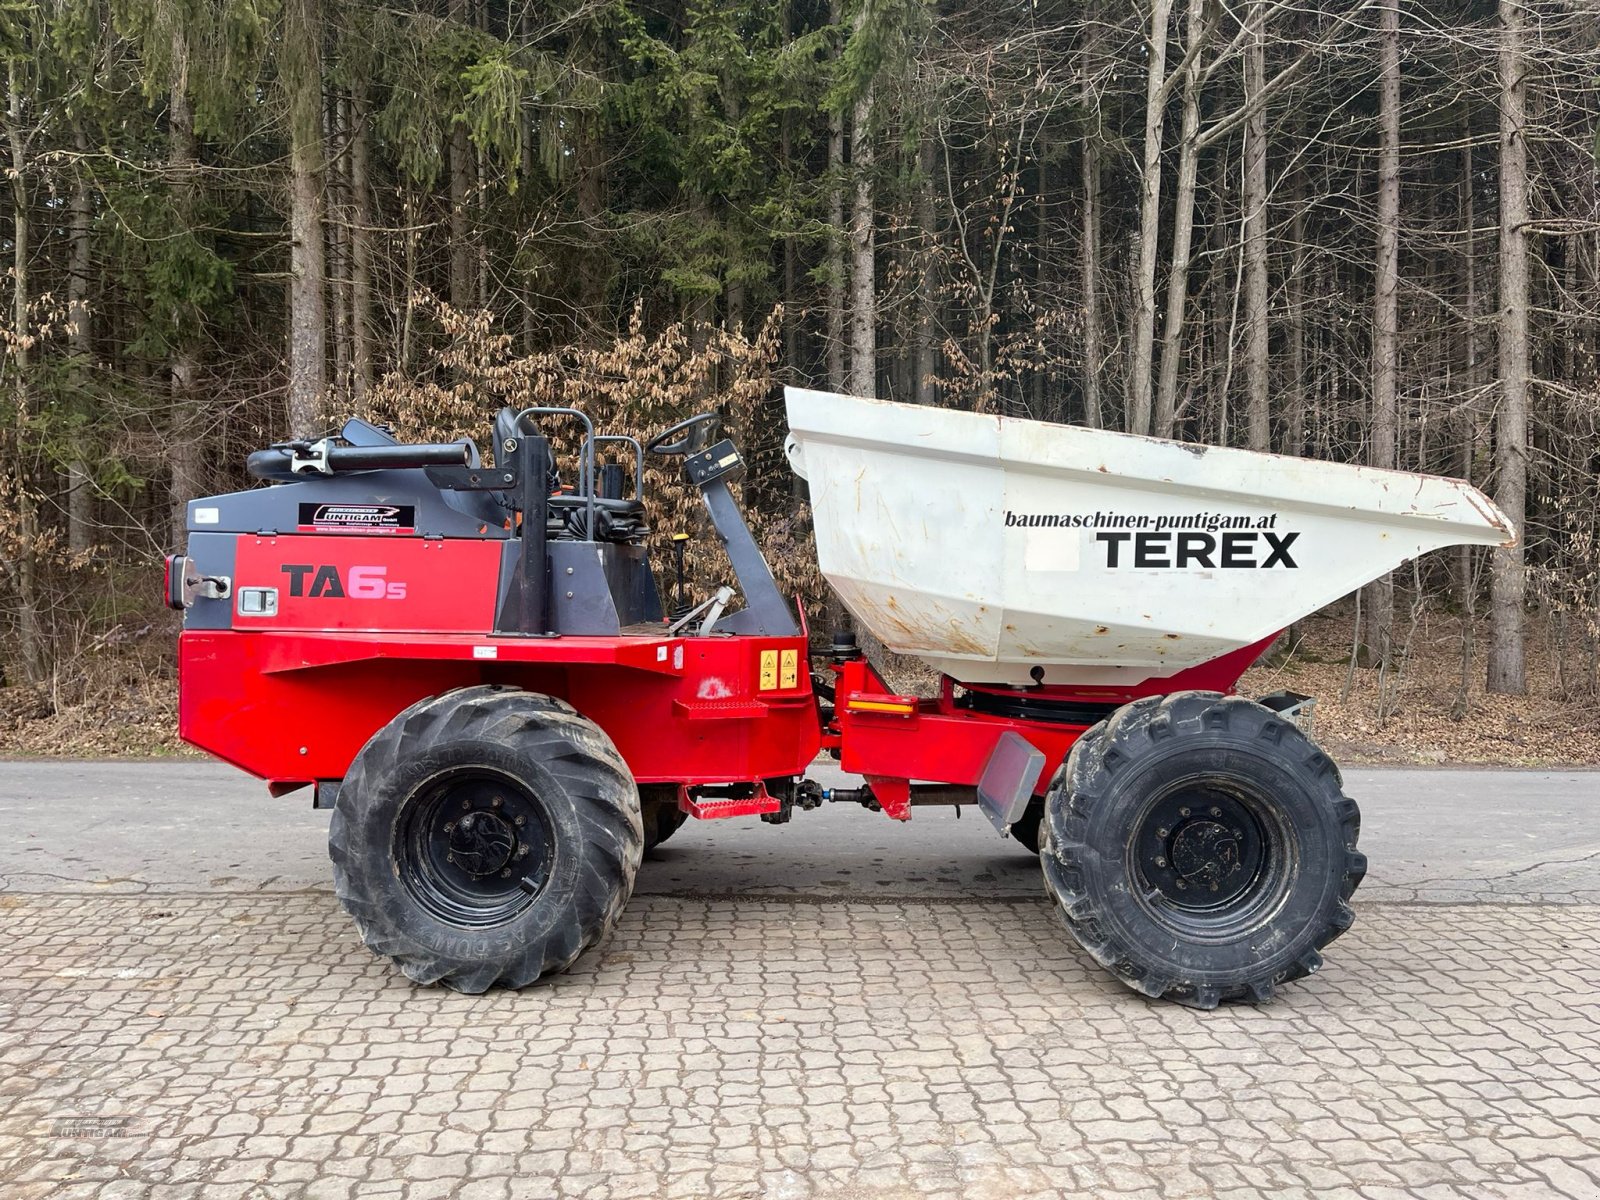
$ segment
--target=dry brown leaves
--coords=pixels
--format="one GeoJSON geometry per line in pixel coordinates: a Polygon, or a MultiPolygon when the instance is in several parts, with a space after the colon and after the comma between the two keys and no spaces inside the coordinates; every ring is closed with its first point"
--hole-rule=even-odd
{"type": "Polygon", "coordinates": [[[77,703],[55,706],[35,689],[22,687],[0,689],[0,706],[8,706],[6,718],[0,718],[0,758],[137,758],[182,755],[199,757],[199,753],[184,745],[178,737],[175,679],[152,677],[114,696],[103,693],[77,703]]]}
{"type": "MultiPolygon", "coordinates": [[[[699,411],[719,413],[724,436],[732,438],[749,463],[741,491],[748,519],[782,589],[815,604],[824,587],[815,565],[809,513],[796,497],[781,447],[786,428],[776,367],[782,324],[781,309],[770,314],[751,338],[722,328],[702,329],[698,335],[681,323],[647,334],[637,311],[623,334],[602,345],[574,344],[531,355],[517,355],[511,335],[498,330],[490,313],[457,311],[428,294],[420,302],[449,340],[436,350],[424,375],[455,381],[447,386],[392,375],[375,388],[363,415],[393,426],[403,441],[446,440],[469,435],[483,445],[495,413],[501,406],[574,408],[586,413],[599,433],[629,435],[642,440],[699,411]]],[[[706,599],[720,583],[732,581],[726,559],[711,532],[698,491],[683,482],[680,459],[648,455],[643,483],[653,527],[650,549],[660,582],[669,582],[672,533],[688,532],[686,570],[695,600],[706,599]]],[[[550,438],[565,482],[574,482],[579,428],[570,418],[540,417],[541,431],[550,438]]],[[[598,458],[623,462],[631,479],[634,463],[612,445],[598,458]]]]}
{"type": "Polygon", "coordinates": [[[1477,628],[1462,705],[1462,617],[1437,611],[1423,615],[1403,667],[1388,685],[1390,714],[1379,720],[1379,671],[1362,667],[1349,672],[1351,622],[1349,613],[1336,607],[1303,622],[1304,642],[1300,653],[1278,661],[1269,658],[1247,672],[1238,688],[1243,695],[1258,696],[1283,688],[1315,697],[1314,736],[1339,762],[1462,763],[1521,766],[1600,765],[1600,714],[1582,653],[1572,649],[1561,662],[1558,628],[1551,622],[1530,621],[1527,697],[1491,696],[1484,691],[1486,626],[1477,628]]]}

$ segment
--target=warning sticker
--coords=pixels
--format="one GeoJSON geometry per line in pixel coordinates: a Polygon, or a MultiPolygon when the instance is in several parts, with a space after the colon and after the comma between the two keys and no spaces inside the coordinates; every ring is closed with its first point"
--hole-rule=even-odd
{"type": "Polygon", "coordinates": [[[415,507],[410,505],[347,503],[301,503],[298,507],[298,529],[302,532],[333,533],[411,534],[415,532],[415,507]]]}

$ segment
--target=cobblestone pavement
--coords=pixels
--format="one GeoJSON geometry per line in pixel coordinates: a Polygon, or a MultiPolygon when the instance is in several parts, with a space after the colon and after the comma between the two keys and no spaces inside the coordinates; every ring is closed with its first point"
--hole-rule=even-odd
{"type": "Polygon", "coordinates": [[[1042,901],[714,899],[639,895],[612,941],[561,979],[522,993],[471,997],[414,988],[367,952],[326,893],[112,895],[0,893],[0,1196],[37,1197],[587,1197],[808,1197],[1245,1196],[1600,1197],[1600,906],[1366,904],[1320,975],[1286,989],[1272,1006],[1199,1013],[1131,995],[1078,953],[1042,901]]]}

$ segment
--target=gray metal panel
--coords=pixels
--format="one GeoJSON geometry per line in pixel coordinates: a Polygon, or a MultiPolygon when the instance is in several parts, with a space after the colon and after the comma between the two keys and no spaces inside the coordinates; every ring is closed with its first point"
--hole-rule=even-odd
{"type": "Polygon", "coordinates": [[[1023,815],[1045,761],[1045,755],[1030,742],[1014,731],[1006,731],[998,740],[987,762],[976,788],[979,807],[1002,834],[1023,815]]]}
{"type": "Polygon", "coordinates": [[[420,469],[370,471],[308,478],[305,482],[278,484],[189,502],[186,525],[191,534],[206,532],[254,533],[267,530],[294,535],[298,528],[300,503],[366,504],[396,504],[414,506],[416,532],[443,537],[501,539],[511,536],[504,526],[509,513],[495,502],[489,493],[442,491],[431,484],[420,469]],[[215,510],[210,519],[197,522],[196,511],[215,510]]]}
{"type": "Polygon", "coordinates": [[[703,497],[719,538],[723,542],[745,603],[744,610],[718,621],[717,631],[770,636],[796,636],[799,631],[793,612],[778,589],[767,564],[729,490],[726,479],[718,478],[702,486],[703,497]]]}
{"type": "Polygon", "coordinates": [[[557,541],[548,543],[551,630],[559,634],[582,635],[614,635],[620,632],[620,624],[603,565],[599,545],[595,543],[557,541]]]}
{"type": "Polygon", "coordinates": [[[600,546],[600,557],[620,623],[624,626],[660,622],[664,616],[656,582],[650,567],[648,551],[643,545],[605,543],[600,546]]]}
{"type": "MultiPolygon", "coordinates": [[[[191,533],[188,542],[187,553],[194,568],[200,575],[235,579],[237,536],[230,533],[202,533],[191,533]]],[[[214,599],[199,597],[185,610],[184,621],[185,629],[231,629],[234,601],[231,586],[227,597],[214,599]]]]}
{"type": "Polygon", "coordinates": [[[500,563],[499,592],[496,608],[495,630],[503,632],[520,632],[521,597],[522,544],[520,539],[511,539],[503,545],[500,563]]]}

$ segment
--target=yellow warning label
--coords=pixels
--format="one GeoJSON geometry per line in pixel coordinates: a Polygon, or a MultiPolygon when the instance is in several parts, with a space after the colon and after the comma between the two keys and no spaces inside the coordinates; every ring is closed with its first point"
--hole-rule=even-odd
{"type": "Polygon", "coordinates": [[[759,683],[759,691],[773,690],[778,687],[778,662],[779,652],[775,650],[762,650],[760,654],[759,683]]]}
{"type": "Polygon", "coordinates": [[[798,651],[794,649],[781,650],[780,682],[779,687],[783,689],[793,688],[797,685],[798,651]]]}

